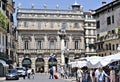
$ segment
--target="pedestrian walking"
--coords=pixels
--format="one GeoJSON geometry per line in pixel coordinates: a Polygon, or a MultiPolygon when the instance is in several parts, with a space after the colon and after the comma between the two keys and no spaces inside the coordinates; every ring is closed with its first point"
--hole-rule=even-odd
{"type": "Polygon", "coordinates": [[[61,76],[63,78],[65,78],[65,72],[63,68],[61,68],[61,72],[60,70],[61,76]]]}
{"type": "Polygon", "coordinates": [[[106,75],[107,78],[108,76],[102,68],[100,66],[100,68],[96,70],[96,72],[97,82],[103,82],[106,75]]]}
{"type": "Polygon", "coordinates": [[[110,82],[115,82],[115,71],[113,67],[110,69],[110,82]]]}
{"type": "Polygon", "coordinates": [[[31,71],[31,75],[34,80],[35,73],[33,68],[31,71]]]}
{"type": "Polygon", "coordinates": [[[26,76],[26,71],[25,69],[22,73],[23,77],[24,80],[26,76]]]}
{"type": "Polygon", "coordinates": [[[49,70],[49,75],[50,73],[49,78],[49,79],[53,79],[54,77],[53,69],[52,66],[49,70]]]}
{"type": "Polygon", "coordinates": [[[92,82],[92,81],[89,71],[87,77],[87,82],[92,82]]]}
{"type": "Polygon", "coordinates": [[[83,82],[87,82],[87,70],[83,70],[82,81],[83,82]]]}
{"type": "Polygon", "coordinates": [[[94,82],[95,82],[95,69],[90,69],[90,73],[91,81],[94,82]]]}
{"type": "Polygon", "coordinates": [[[27,74],[28,79],[30,79],[31,73],[31,69],[29,68],[28,67],[27,74]]]}
{"type": "Polygon", "coordinates": [[[78,67],[77,74],[77,80],[78,82],[82,82],[82,77],[83,71],[79,68],[78,67]]]}

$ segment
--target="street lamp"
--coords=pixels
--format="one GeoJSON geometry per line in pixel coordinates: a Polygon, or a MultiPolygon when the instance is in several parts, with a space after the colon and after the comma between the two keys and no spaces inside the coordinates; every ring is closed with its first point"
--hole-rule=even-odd
{"type": "Polygon", "coordinates": [[[61,63],[60,61],[62,67],[63,66],[65,65],[65,59],[64,54],[65,48],[65,44],[64,40],[66,35],[66,32],[65,28],[61,28],[58,32],[58,34],[61,40],[61,63]]]}

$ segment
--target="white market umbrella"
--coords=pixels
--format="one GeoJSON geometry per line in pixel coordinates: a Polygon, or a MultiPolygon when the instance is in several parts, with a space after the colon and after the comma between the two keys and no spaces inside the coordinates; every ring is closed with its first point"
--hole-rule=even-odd
{"type": "Polygon", "coordinates": [[[87,61],[77,61],[78,68],[83,68],[81,67],[87,66],[87,61]]]}

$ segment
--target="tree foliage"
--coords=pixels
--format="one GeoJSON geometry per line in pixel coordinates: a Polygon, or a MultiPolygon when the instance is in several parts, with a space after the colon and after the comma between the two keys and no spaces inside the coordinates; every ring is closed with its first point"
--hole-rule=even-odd
{"type": "Polygon", "coordinates": [[[0,27],[1,27],[7,30],[8,23],[8,19],[6,15],[5,17],[5,15],[1,10],[0,12],[0,27]]]}
{"type": "Polygon", "coordinates": [[[120,26],[118,26],[118,35],[120,35],[120,26]]]}

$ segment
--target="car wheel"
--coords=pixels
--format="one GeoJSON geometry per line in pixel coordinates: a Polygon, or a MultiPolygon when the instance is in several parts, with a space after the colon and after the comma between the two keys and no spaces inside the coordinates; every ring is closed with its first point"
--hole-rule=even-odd
{"type": "Polygon", "coordinates": [[[18,80],[19,80],[19,78],[15,79],[18,80]]]}

